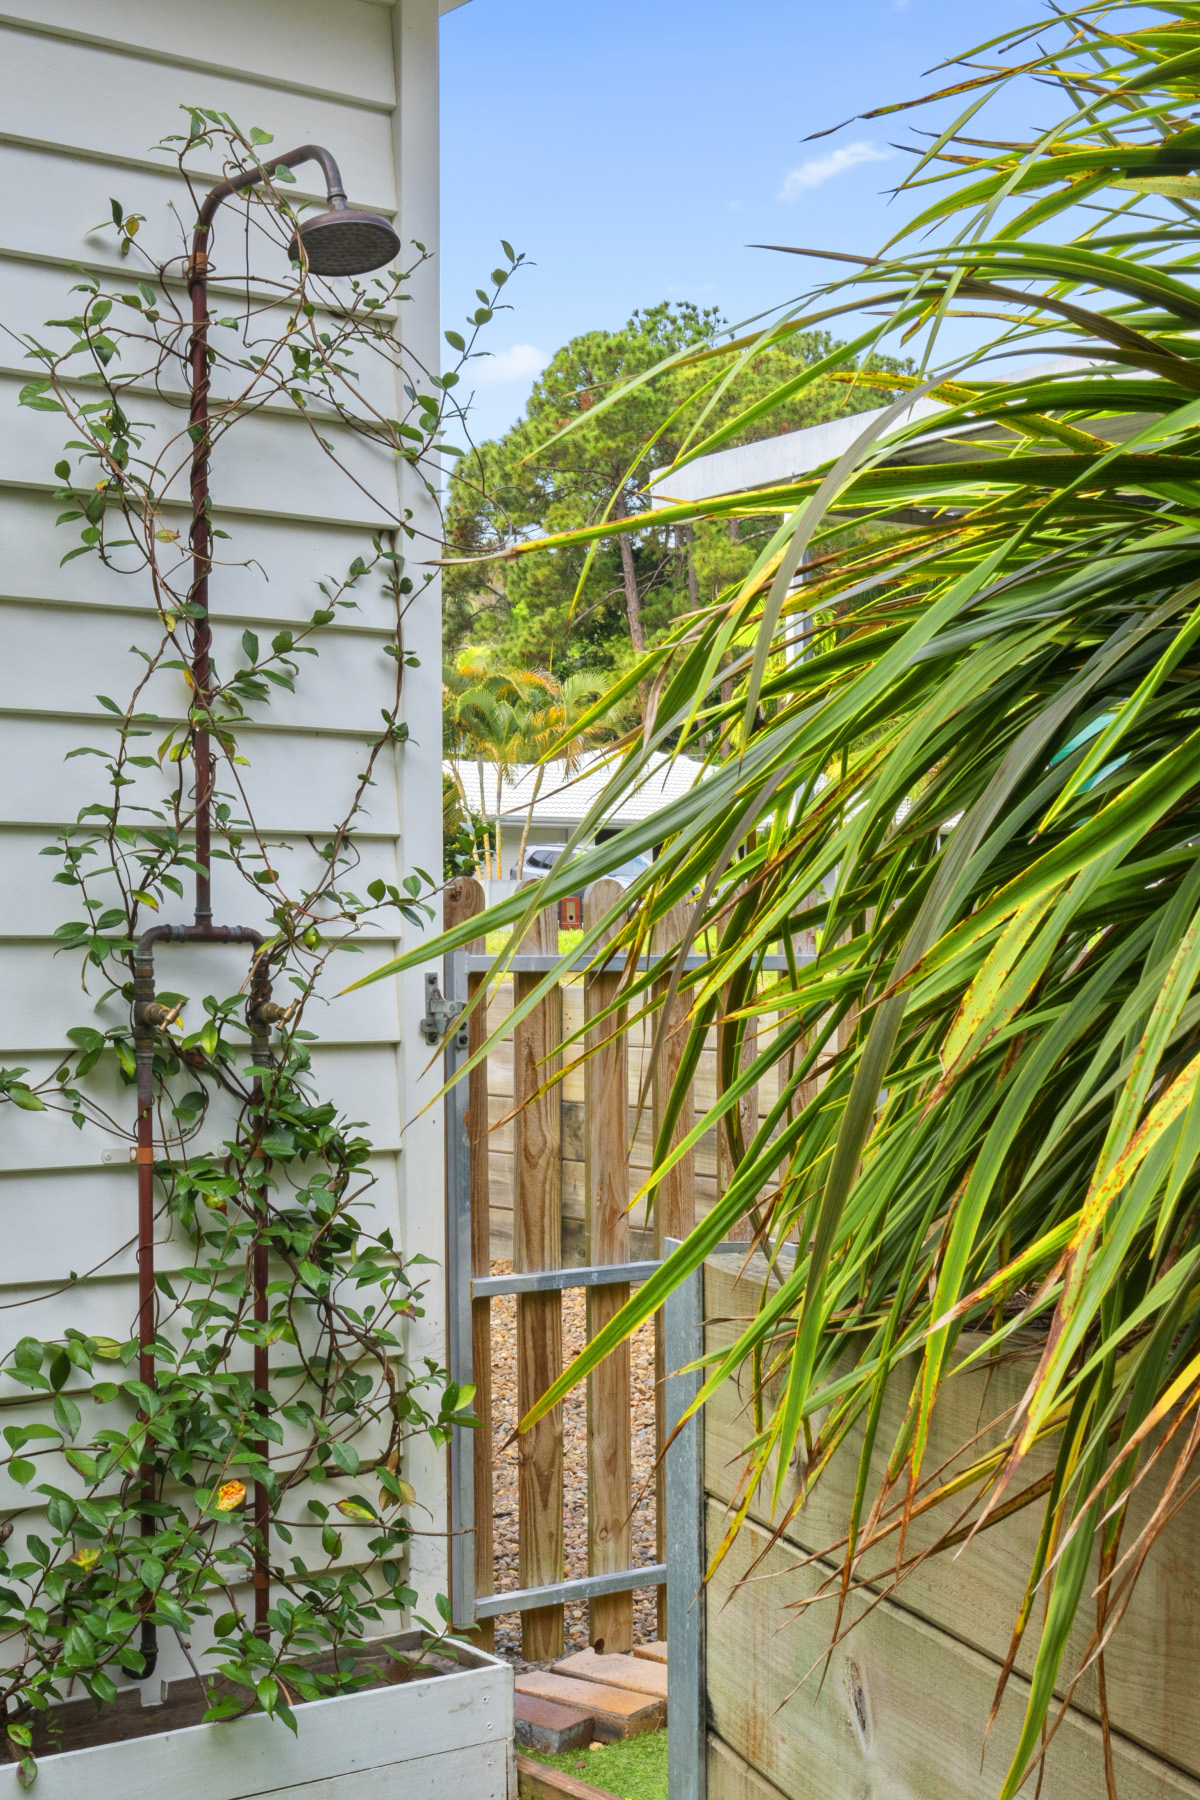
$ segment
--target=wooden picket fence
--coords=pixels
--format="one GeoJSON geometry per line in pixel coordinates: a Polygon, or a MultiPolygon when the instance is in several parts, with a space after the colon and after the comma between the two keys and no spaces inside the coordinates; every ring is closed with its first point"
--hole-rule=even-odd
{"type": "MultiPolygon", "coordinates": [[[[588,1381],[587,1576],[565,1581],[564,1446],[561,1407],[520,1439],[518,1449],[518,1592],[497,1594],[493,1532],[492,1298],[515,1293],[518,1417],[554,1382],[563,1367],[563,1290],[584,1287],[589,1338],[614,1316],[630,1294],[630,1282],[611,1273],[629,1264],[632,1279],[644,1279],[668,1240],[682,1238],[715,1200],[724,1177],[712,1133],[682,1159],[662,1185],[651,1218],[629,1202],[645,1181],[663,1100],[679,1067],[685,1034],[666,1037],[655,1071],[649,1108],[638,1104],[649,1053],[650,1031],[605,1024],[587,1033],[587,1061],[548,1089],[564,1037],[605,1012],[618,995],[621,974],[614,968],[574,976],[548,993],[461,1086],[447,1109],[451,1369],[475,1384],[478,1431],[457,1433],[452,1470],[452,1599],[457,1623],[477,1622],[483,1647],[491,1648],[494,1617],[520,1611],[522,1656],[531,1661],[548,1661],[564,1651],[564,1602],[587,1600],[590,1639],[614,1651],[632,1647],[635,1589],[658,1586],[659,1635],[665,1636],[665,1511],[660,1461],[656,1505],[657,1564],[632,1568],[633,1481],[631,1375],[628,1345],[617,1350],[588,1381]],[[495,1274],[493,1265],[511,1259],[512,1274],[495,1274]]],[[[543,910],[505,982],[446,1053],[451,1071],[528,995],[559,952],[558,909],[543,910]]],[[[460,1002],[474,999],[490,959],[478,939],[445,964],[445,994],[460,1002]]],[[[715,1045],[709,1046],[675,1130],[676,1142],[693,1127],[696,1104],[710,1105],[717,1081],[715,1045]]],[[[462,879],[446,891],[446,926],[469,920],[484,908],[481,884],[462,879]]],[[[599,881],[584,894],[584,927],[604,916],[622,891],[615,882],[599,881]]],[[[656,954],[680,943],[687,919],[679,908],[655,939],[656,954]]],[[[662,1443],[662,1329],[656,1335],[657,1442],[662,1443]]],[[[757,1095],[743,1104],[743,1126],[752,1133],[757,1123],[757,1095]]]]}

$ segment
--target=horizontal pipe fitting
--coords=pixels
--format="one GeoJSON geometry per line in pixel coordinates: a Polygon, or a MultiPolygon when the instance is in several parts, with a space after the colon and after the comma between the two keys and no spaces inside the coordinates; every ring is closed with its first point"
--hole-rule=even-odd
{"type": "Polygon", "coordinates": [[[268,1026],[285,1024],[293,1017],[300,1003],[296,1001],[285,1007],[269,999],[259,1004],[247,1008],[247,1019],[252,1027],[257,1025],[268,1026]]]}
{"type": "Polygon", "coordinates": [[[158,1028],[164,1028],[176,1022],[182,1013],[186,1002],[181,1001],[171,1008],[157,1002],[152,1002],[141,1008],[141,1016],[146,1024],[158,1028]]]}

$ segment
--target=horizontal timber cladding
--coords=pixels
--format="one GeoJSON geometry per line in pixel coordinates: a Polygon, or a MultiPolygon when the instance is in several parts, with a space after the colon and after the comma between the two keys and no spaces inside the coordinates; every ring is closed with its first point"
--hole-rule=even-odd
{"type": "Polygon", "coordinates": [[[708,1744],[706,1800],[789,1800],[780,1790],[767,1781],[749,1764],[714,1734],[709,1734],[708,1744]]]}
{"type": "MultiPolygon", "coordinates": [[[[331,731],[304,733],[306,740],[320,751],[312,758],[311,779],[296,781],[297,735],[283,727],[264,723],[245,733],[252,768],[246,786],[253,792],[262,825],[270,832],[321,832],[336,816],[329,808],[343,799],[360,768],[368,732],[342,735],[331,731]],[[262,801],[254,786],[263,782],[262,801]]],[[[73,818],[79,807],[79,776],[64,758],[81,745],[103,743],[102,716],[80,719],[47,718],[32,710],[0,712],[0,765],[18,777],[8,791],[3,805],[14,823],[52,823],[73,818]]],[[[368,799],[367,826],[399,838],[400,771],[385,757],[375,768],[375,784],[368,799]]],[[[65,653],[70,631],[61,629],[56,652],[65,653]]],[[[422,861],[414,851],[407,863],[422,861]]]]}
{"type": "Polygon", "coordinates": [[[185,0],[122,0],[121,6],[98,16],[94,0],[6,0],[2,15],[6,24],[127,53],[141,61],[159,60],[184,69],[193,82],[210,74],[243,75],[283,92],[342,99],[354,106],[391,110],[396,99],[389,11],[386,7],[312,0],[206,0],[202,8],[188,6],[185,0]]]}
{"type": "MultiPolygon", "coordinates": [[[[68,291],[83,269],[136,282],[161,260],[178,256],[195,207],[158,140],[187,128],[186,107],[208,107],[271,133],[276,151],[320,141],[338,158],[351,202],[394,218],[410,264],[419,239],[432,256],[403,311],[407,345],[429,367],[437,358],[437,0],[120,0],[0,0],[0,320],[11,332],[0,344],[0,645],[0,1066],[27,1065],[34,1080],[56,1068],[70,1028],[127,1024],[123,1002],[81,989],[77,958],[55,954],[54,932],[78,907],[41,851],[87,802],[106,799],[102,762],[70,751],[111,745],[112,716],[97,695],[125,703],[142,665],[129,649],[158,626],[147,584],[63,554],[78,542],[76,526],[56,528],[55,471],[67,435],[61,416],[17,406],[19,387],[33,375],[20,334],[60,341],[43,323],[78,310],[68,291]],[[109,220],[112,198],[145,218],[133,256],[120,260],[109,220]]],[[[437,529],[420,479],[338,425],[318,425],[374,499],[322,454],[307,426],[277,404],[216,442],[212,471],[214,523],[231,535],[218,541],[211,589],[216,659],[227,666],[243,633],[303,627],[326,602],[317,583],[335,581],[407,507],[428,536],[407,553],[421,562],[437,529]]],[[[27,1332],[54,1338],[68,1325],[126,1341],[136,1313],[136,1189],[129,1154],[134,1096],[114,1080],[101,1094],[117,1129],[77,1131],[63,1114],[0,1112],[0,1350],[27,1332]]],[[[334,822],[344,816],[395,685],[395,607],[370,576],[317,638],[318,658],[302,657],[297,690],[251,712],[241,743],[245,795],[292,878],[313,866],[334,822]]],[[[444,1360],[442,1124],[417,1025],[424,1008],[422,970],[321,1007],[313,1063],[321,1092],[372,1138],[373,1214],[407,1252],[432,1259],[426,1317],[413,1326],[412,1353],[444,1360]]],[[[440,865],[440,622],[436,582],[408,607],[403,646],[419,660],[403,688],[410,742],[381,753],[360,816],[355,889],[440,865]]],[[[234,993],[246,974],[241,951],[162,950],[160,982],[196,995],[234,993]]],[[[213,316],[246,301],[236,283],[243,235],[232,210],[214,231],[213,316]]],[[[188,448],[181,399],[138,393],[129,409],[182,466],[188,448]]],[[[217,919],[261,928],[268,905],[214,858],[217,919]]],[[[151,748],[187,711],[188,693],[178,670],[155,675],[143,704],[159,718],[151,748]]],[[[414,1541],[413,1575],[425,1612],[445,1585],[444,1544],[433,1532],[414,1541]]],[[[391,919],[361,954],[333,960],[347,983],[396,951],[413,929],[391,919]]],[[[408,1471],[438,1530],[444,1512],[444,1459],[426,1449],[408,1471]]],[[[364,367],[362,391],[388,415],[402,410],[391,371],[364,367]]],[[[255,280],[276,281],[288,272],[281,246],[258,239],[255,280]]],[[[4,1487],[0,1515],[23,1508],[22,1526],[37,1529],[37,1493],[4,1487]]],[[[186,543],[186,482],[177,480],[163,515],[186,543]]],[[[0,1412],[14,1420],[29,1397],[0,1380],[0,1412]]],[[[158,1246],[163,1270],[191,1261],[183,1241],[158,1246]]],[[[188,1666],[168,1638],[158,1673],[184,1676],[188,1666]]],[[[292,191],[296,199],[323,198],[306,166],[292,191]]],[[[201,152],[192,170],[202,195],[217,169],[201,152]]],[[[138,770],[129,798],[137,804],[157,777],[138,770]]],[[[190,917],[190,898],[159,915],[170,924],[190,917]]],[[[168,288],[188,310],[177,259],[168,288]]]]}
{"type": "MultiPolygon", "coordinates": [[[[93,608],[74,607],[70,620],[71,653],[47,692],[44,676],[45,602],[0,602],[0,617],[5,653],[0,669],[0,705],[5,711],[92,719],[103,729],[107,713],[94,698],[98,690],[110,696],[121,693],[138,673],[129,645],[119,634],[125,621],[93,608]]],[[[321,632],[317,659],[305,658],[304,676],[294,695],[283,690],[260,726],[291,730],[348,733],[369,742],[373,736],[372,722],[391,703],[395,685],[395,661],[386,654],[381,635],[329,628],[321,632]]],[[[166,726],[187,717],[187,690],[180,671],[165,670],[150,678],[142,690],[142,701],[166,726]]],[[[238,660],[242,621],[228,621],[212,634],[218,666],[227,667],[238,660]]]]}
{"type": "MultiPolygon", "coordinates": [[[[839,1644],[825,1669],[832,1614],[818,1605],[785,1622],[785,1607],[813,1593],[826,1567],[798,1569],[795,1549],[785,1541],[771,1548],[769,1533],[749,1522],[708,1586],[708,1700],[714,1731],[790,1800],[995,1800],[1018,1736],[1028,1690],[1022,1678],[1013,1676],[980,1760],[999,1664],[891,1601],[880,1602],[839,1644]],[[759,1557],[753,1580],[736,1585],[759,1557]]],[[[1101,1800],[1106,1788],[1099,1725],[1070,1707],[1048,1750],[1041,1800],[1101,1800]]],[[[1114,1756],[1120,1800],[1200,1800],[1200,1783],[1121,1737],[1114,1737],[1114,1756]]],[[[724,1508],[708,1502],[708,1548],[711,1556],[724,1534],[724,1508]]]]}
{"type": "MultiPolygon", "coordinates": [[[[396,524],[394,459],[389,451],[347,428],[322,425],[322,438],[329,441],[333,454],[323,453],[314,434],[292,413],[262,409],[214,438],[212,495],[214,518],[224,524],[223,506],[232,506],[237,518],[256,511],[304,524],[313,519],[355,527],[368,545],[371,531],[396,524]]],[[[60,415],[17,407],[21,375],[0,376],[0,404],[6,417],[6,431],[0,443],[0,486],[18,486],[36,475],[49,491],[54,485],[53,469],[64,442],[60,415]]],[[[184,410],[153,395],[129,401],[146,433],[146,448],[160,461],[164,476],[174,475],[167,497],[187,502],[187,419],[184,410]]],[[[235,534],[231,545],[218,543],[216,554],[223,561],[240,553],[235,534]]]]}
{"type": "MultiPolygon", "coordinates": [[[[15,1022],[5,1032],[13,1048],[25,1053],[61,1054],[69,1029],[80,1022],[81,1008],[78,993],[48,982],[29,946],[0,945],[0,1004],[9,1019],[26,1019],[26,1028],[18,1034],[15,1022]]],[[[322,1010],[323,1040],[361,1045],[391,1046],[400,1035],[396,994],[391,985],[382,982],[340,998],[322,1010]]],[[[192,952],[190,956],[168,946],[163,952],[160,987],[195,995],[207,984],[205,991],[237,992],[245,975],[245,959],[224,950],[205,956],[193,946],[181,947],[192,952]]],[[[347,963],[347,979],[357,978],[383,958],[369,952],[347,963]]],[[[91,1005],[84,1005],[83,1014],[91,1013],[91,1005]]]]}
{"type": "MultiPolygon", "coordinates": [[[[314,581],[342,573],[362,543],[362,525],[317,522],[306,517],[275,519],[240,511],[229,528],[234,535],[217,560],[223,607],[214,627],[261,622],[300,623],[312,617],[314,581]]],[[[0,598],[7,602],[57,602],[66,607],[136,613],[139,609],[124,578],[91,559],[78,559],[63,567],[60,560],[73,541],[53,523],[61,508],[52,500],[53,468],[40,463],[23,468],[18,489],[0,489],[7,502],[0,510],[0,598]]],[[[357,607],[340,613],[336,631],[352,633],[361,629],[393,631],[394,613],[390,603],[372,586],[360,586],[354,593],[357,607]]],[[[177,524],[186,523],[181,508],[177,524]]]]}
{"type": "MultiPolygon", "coordinates": [[[[253,75],[185,71],[118,47],[112,49],[0,25],[0,113],[5,137],[25,147],[155,171],[173,161],[173,149],[155,152],[154,145],[187,127],[180,105],[200,105],[229,114],[246,133],[255,126],[271,131],[278,150],[309,141],[339,146],[335,154],[352,202],[375,209],[395,207],[390,113],[275,86],[266,89],[253,75]]],[[[189,169],[210,178],[218,172],[219,154],[199,147],[189,158],[189,169]]],[[[198,46],[206,37],[203,6],[190,14],[198,46]]],[[[187,14],[177,11],[181,39],[188,31],[187,14]]],[[[309,169],[302,186],[312,188],[315,178],[309,169]]]]}
{"type": "MultiPolygon", "coordinates": [[[[1010,1639],[1041,1520],[1036,1503],[982,1533],[958,1551],[929,1558],[839,1646],[829,1673],[797,1686],[828,1649],[833,1614],[824,1602],[793,1612],[837,1562],[857,1470],[860,1438],[854,1437],[835,1458],[750,1585],[735,1590],[752,1554],[766,1550],[772,1525],[767,1481],[750,1502],[748,1534],[709,1586],[709,1700],[720,1739],[788,1795],[904,1800],[992,1800],[1013,1747],[1028,1687],[1013,1680],[979,1769],[986,1720],[1010,1639]],[[807,1787],[803,1767],[817,1766],[830,1757],[844,1786],[807,1787]],[[854,1669],[860,1673],[871,1723],[865,1740],[854,1719],[854,1669]],[[801,1555],[822,1559],[804,1570],[801,1555]]],[[[1125,1617],[1106,1651],[1108,1706],[1117,1744],[1120,1800],[1179,1794],[1200,1797],[1200,1717],[1194,1701],[1200,1662],[1200,1504],[1194,1498],[1150,1552],[1125,1617]]],[[[926,1466],[954,1473],[954,1447],[974,1439],[973,1458],[998,1434],[994,1424],[1023,1392],[1040,1345],[1034,1343],[1003,1364],[965,1372],[949,1381],[934,1417],[926,1466]]],[[[1041,1800],[1098,1800],[1104,1792],[1095,1670],[1089,1670],[1074,1689],[1071,1708],[1052,1746],[1041,1800]]],[[[732,1379],[705,1410],[705,1481],[714,1549],[743,1466],[742,1447],[753,1433],[748,1379],[732,1379]]],[[[767,1273],[761,1259],[712,1258],[705,1268],[706,1349],[731,1344],[740,1322],[755,1313],[767,1273]]],[[[876,1483],[903,1415],[908,1387],[898,1378],[883,1408],[871,1478],[876,1483]]],[[[1162,1481],[1153,1469],[1135,1492],[1126,1538],[1131,1542],[1161,1493],[1162,1481]]],[[[1064,1689],[1085,1650],[1090,1628],[1086,1598],[1063,1664],[1064,1689]]],[[[907,1554],[932,1544],[937,1530],[928,1515],[911,1521],[907,1554]]],[[[1015,1667],[1028,1676],[1037,1647],[1032,1625],[1015,1667]]],[[[1030,1456],[1029,1480],[1050,1465],[1030,1456]]],[[[788,1478],[782,1506],[792,1503],[797,1483],[788,1478]]],[[[879,1552],[878,1572],[888,1567],[889,1540],[879,1552]]]]}
{"type": "MultiPolygon", "coordinates": [[[[3,880],[8,892],[0,937],[0,945],[49,941],[59,916],[48,916],[46,902],[47,861],[42,856],[48,821],[19,824],[10,821],[4,847],[3,880]]],[[[277,833],[272,848],[289,877],[297,886],[313,878],[319,861],[309,838],[296,833],[277,833]]],[[[394,882],[400,870],[396,855],[396,836],[363,832],[359,835],[359,848],[368,880],[378,874],[394,882]]],[[[365,951],[368,956],[394,955],[399,941],[392,925],[373,938],[365,951]]],[[[253,905],[253,896],[248,896],[245,922],[260,922],[266,915],[253,905]]],[[[346,1005],[369,997],[365,994],[346,998],[346,1005]]],[[[358,964],[346,974],[363,972],[367,964],[358,964]]],[[[346,1017],[340,1003],[334,1018],[346,1017]]],[[[328,1044],[331,1035],[326,1030],[321,1040],[328,1044]]]]}

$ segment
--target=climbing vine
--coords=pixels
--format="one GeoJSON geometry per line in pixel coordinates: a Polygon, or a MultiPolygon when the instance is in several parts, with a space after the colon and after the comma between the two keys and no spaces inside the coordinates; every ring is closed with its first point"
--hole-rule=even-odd
{"type": "MultiPolygon", "coordinates": [[[[158,147],[175,159],[195,213],[202,197],[189,173],[199,154],[262,178],[223,213],[216,244],[241,266],[212,265],[209,435],[217,503],[204,514],[212,538],[216,620],[222,569],[250,568],[221,509],[222,440],[283,409],[298,423],[289,457],[315,456],[333,482],[352,481],[380,524],[341,573],[316,581],[308,617],[263,639],[247,629],[232,656],[220,637],[203,692],[192,679],[197,627],[187,482],[197,438],[186,413],[192,330],[185,253],[157,266],[143,253],[145,218],[111,202],[120,271],[115,279],[79,270],[71,312],[23,345],[37,369],[20,402],[58,416],[67,435],[55,471],[67,566],[86,556],[138,587],[150,626],[127,695],[96,697],[110,728],[69,753],[102,771],[101,788],[43,850],[73,910],[54,932],[58,952],[78,960],[86,1012],[53,1071],[0,1070],[0,1098],[20,1110],[62,1114],[119,1148],[135,1141],[135,949],[148,926],[177,917],[196,874],[197,736],[207,733],[213,760],[211,863],[220,919],[249,911],[263,938],[236,993],[157,989],[153,1046],[155,1314],[149,1381],[139,1369],[139,1341],[71,1327],[53,1341],[22,1334],[0,1360],[6,1495],[0,1538],[0,1691],[9,1751],[32,1781],[38,1715],[73,1692],[111,1703],[120,1677],[147,1673],[145,1628],[177,1636],[195,1670],[192,1631],[209,1631],[210,1720],[259,1708],[295,1727],[293,1704],[363,1683],[350,1652],[418,1598],[408,1579],[407,1549],[424,1516],[406,1471],[417,1438],[443,1445],[471,1402],[434,1360],[409,1365],[405,1326],[421,1316],[427,1270],[371,1218],[372,1141],[321,1092],[312,1015],[325,995],[346,986],[345,953],[431,919],[435,879],[416,868],[394,881],[365,867],[357,838],[387,759],[405,754],[406,617],[431,577],[421,519],[397,500],[401,461],[434,499],[464,417],[452,394],[520,259],[508,247],[464,333],[446,332],[458,363],[447,373],[423,367],[397,334],[397,318],[428,252],[415,243],[408,265],[330,285],[281,255],[303,214],[289,168],[271,165],[270,136],[210,110],[187,109],[187,131],[158,147]],[[252,801],[253,729],[275,698],[315,679],[323,636],[371,590],[387,601],[389,657],[388,695],[340,815],[300,853],[256,818],[252,801]],[[288,1002],[272,1005],[270,1056],[256,1055],[246,998],[268,980],[288,1002]],[[271,1604],[256,1626],[249,1590],[265,1568],[271,1604]],[[270,1349],[269,1388],[255,1387],[254,1355],[270,1349]]],[[[72,1273],[59,1287],[81,1291],[104,1266],[72,1273]]],[[[204,949],[188,951],[188,972],[212,966],[204,949]]]]}

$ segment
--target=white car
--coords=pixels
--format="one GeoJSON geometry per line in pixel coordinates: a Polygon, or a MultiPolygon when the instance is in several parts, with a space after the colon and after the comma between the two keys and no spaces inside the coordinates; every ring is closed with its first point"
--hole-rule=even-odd
{"type": "MultiPolygon", "coordinates": [[[[529,848],[525,853],[524,866],[526,878],[534,878],[547,873],[552,869],[563,854],[563,846],[539,845],[529,848]]],[[[629,859],[611,872],[609,878],[617,880],[624,886],[630,886],[652,863],[652,858],[644,853],[629,859]]],[[[517,880],[517,870],[515,864],[510,871],[510,877],[517,880]]]]}

